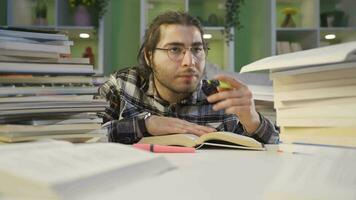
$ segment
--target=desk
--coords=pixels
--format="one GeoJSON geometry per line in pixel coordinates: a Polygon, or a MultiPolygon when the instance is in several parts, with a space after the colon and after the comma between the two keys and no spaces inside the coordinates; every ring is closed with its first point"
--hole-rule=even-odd
{"type": "Polygon", "coordinates": [[[177,165],[177,168],[164,173],[152,178],[141,180],[113,190],[103,195],[94,195],[86,199],[175,199],[179,200],[184,199],[266,199],[263,195],[266,189],[280,172],[282,167],[287,163],[292,161],[297,158],[308,157],[308,155],[285,153],[279,153],[276,151],[277,145],[268,145],[268,151],[263,152],[257,151],[231,150],[199,150],[194,154],[164,154],[171,162],[177,165]]]}
{"type": "MultiPolygon", "coordinates": [[[[302,149],[294,148],[298,145],[291,145],[298,154],[292,153],[285,148],[283,153],[276,150],[286,145],[267,145],[268,151],[255,151],[228,149],[205,149],[189,154],[163,154],[175,167],[158,174],[140,177],[127,183],[128,179],[115,179],[108,176],[103,176],[108,183],[118,180],[117,184],[109,184],[103,187],[95,186],[103,182],[88,181],[90,190],[84,188],[84,192],[76,192],[71,199],[99,200],[122,199],[180,199],[253,199],[329,199],[356,200],[356,149],[316,147],[314,146],[307,148],[303,145],[302,149]]],[[[120,156],[115,156],[111,159],[120,159],[120,156]]],[[[129,168],[133,170],[139,168],[129,168]]]]}
{"type": "MultiPolygon", "coordinates": [[[[249,200],[254,199],[266,199],[265,195],[266,189],[273,187],[273,182],[286,164],[291,163],[300,159],[315,160],[314,156],[302,154],[280,153],[275,150],[279,147],[275,145],[268,145],[268,151],[263,152],[257,151],[231,150],[199,150],[194,154],[164,154],[164,156],[177,166],[177,168],[151,178],[134,182],[120,188],[113,189],[104,195],[93,195],[85,199],[175,199],[179,200],[186,199],[245,199],[249,200]]],[[[315,182],[320,185],[321,190],[327,189],[331,193],[340,194],[339,189],[344,186],[334,189],[334,187],[324,186],[323,183],[315,182]]],[[[356,199],[356,192],[346,190],[348,195],[342,199],[356,199]]],[[[351,166],[345,172],[356,169],[356,160],[354,159],[351,166]]],[[[323,193],[329,199],[333,199],[333,197],[328,197],[328,192],[318,190],[319,194],[323,193]]],[[[355,172],[352,172],[353,180],[356,180],[355,172]]],[[[356,150],[352,150],[352,154],[355,155],[356,150]]],[[[350,189],[350,185],[347,185],[347,189],[350,189]]],[[[330,150],[334,152],[338,150],[330,150]]],[[[296,199],[302,199],[297,197],[296,199]]]]}

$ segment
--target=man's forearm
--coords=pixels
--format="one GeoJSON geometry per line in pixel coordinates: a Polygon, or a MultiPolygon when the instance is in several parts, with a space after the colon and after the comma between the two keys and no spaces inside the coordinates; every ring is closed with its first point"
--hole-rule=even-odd
{"type": "Polygon", "coordinates": [[[269,144],[277,144],[279,141],[279,131],[278,131],[273,123],[265,117],[263,115],[259,114],[260,116],[260,126],[252,133],[248,133],[244,127],[245,132],[244,134],[255,138],[264,143],[269,144]]]}
{"type": "Polygon", "coordinates": [[[130,119],[114,120],[111,121],[111,125],[109,127],[109,141],[111,142],[115,142],[127,144],[132,144],[138,142],[145,134],[145,126],[144,121],[145,120],[140,117],[135,117],[130,119]]]}

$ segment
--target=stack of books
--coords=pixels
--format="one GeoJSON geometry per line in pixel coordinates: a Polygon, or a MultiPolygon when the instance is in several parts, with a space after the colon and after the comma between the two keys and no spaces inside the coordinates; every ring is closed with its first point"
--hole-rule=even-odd
{"type": "Polygon", "coordinates": [[[87,58],[70,58],[70,46],[74,43],[64,34],[47,31],[0,29],[0,141],[5,142],[13,142],[33,140],[45,138],[66,139],[76,142],[85,141],[94,137],[101,137],[103,132],[100,128],[101,120],[95,113],[104,111],[106,104],[104,100],[97,100],[93,98],[97,91],[97,87],[98,77],[93,77],[94,74],[93,67],[87,58]]]}
{"type": "Polygon", "coordinates": [[[246,66],[241,71],[246,72],[270,69],[270,76],[273,81],[274,95],[274,103],[277,113],[277,123],[281,128],[281,138],[283,143],[304,143],[341,146],[356,147],[356,42],[350,42],[342,44],[308,50],[304,51],[266,58],[246,66]]]}

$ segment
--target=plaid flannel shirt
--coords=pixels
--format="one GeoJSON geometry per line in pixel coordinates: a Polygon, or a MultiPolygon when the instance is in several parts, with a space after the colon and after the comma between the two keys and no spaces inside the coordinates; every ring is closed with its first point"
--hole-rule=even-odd
{"type": "Polygon", "coordinates": [[[153,82],[153,75],[141,66],[124,69],[114,73],[107,82],[102,85],[99,89],[99,94],[104,97],[109,101],[110,106],[106,108],[105,113],[100,113],[106,123],[109,124],[109,141],[130,144],[138,142],[143,137],[150,136],[146,129],[144,118],[149,114],[170,117],[174,117],[198,124],[213,127],[218,131],[227,131],[252,137],[263,143],[278,143],[279,139],[279,133],[274,125],[266,118],[260,114],[261,123],[257,130],[251,134],[247,133],[240,122],[237,116],[232,114],[225,114],[224,111],[214,111],[211,104],[206,100],[206,95],[201,91],[201,83],[195,92],[188,98],[176,104],[171,104],[158,97],[153,82]]]}

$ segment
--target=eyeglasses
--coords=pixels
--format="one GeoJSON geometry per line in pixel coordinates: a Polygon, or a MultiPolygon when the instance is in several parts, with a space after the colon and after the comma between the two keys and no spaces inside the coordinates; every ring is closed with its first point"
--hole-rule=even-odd
{"type": "Polygon", "coordinates": [[[198,61],[205,59],[206,54],[205,53],[206,50],[209,50],[200,46],[196,47],[191,47],[187,48],[178,46],[172,46],[174,47],[164,48],[154,48],[157,50],[162,50],[166,51],[168,56],[172,61],[177,62],[183,60],[185,54],[187,50],[190,50],[194,58],[198,61]]]}

